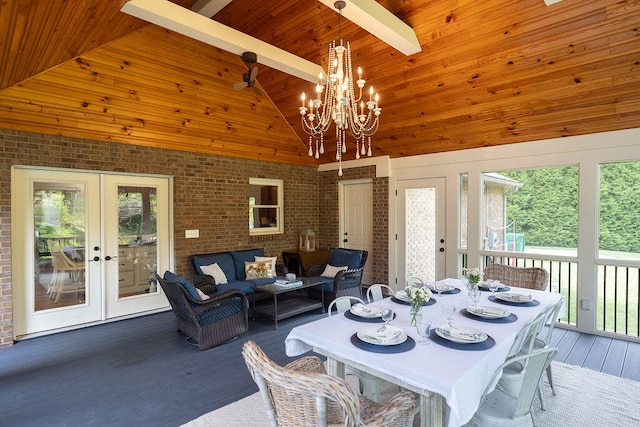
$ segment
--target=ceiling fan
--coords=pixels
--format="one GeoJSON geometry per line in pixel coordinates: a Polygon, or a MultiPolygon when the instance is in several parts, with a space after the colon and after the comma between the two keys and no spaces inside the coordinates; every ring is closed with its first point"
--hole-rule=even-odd
{"type": "Polygon", "coordinates": [[[243,74],[243,82],[238,82],[233,84],[233,89],[238,90],[243,89],[248,87],[253,88],[258,95],[262,96],[261,90],[255,85],[256,81],[255,81],[258,71],[257,65],[252,68],[252,64],[255,64],[257,61],[257,54],[253,52],[243,52],[242,55],[242,60],[246,63],[248,67],[248,71],[243,74]]]}

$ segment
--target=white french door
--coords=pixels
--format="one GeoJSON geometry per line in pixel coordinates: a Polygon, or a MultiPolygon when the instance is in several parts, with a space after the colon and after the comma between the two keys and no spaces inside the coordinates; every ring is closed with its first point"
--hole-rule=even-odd
{"type": "Polygon", "coordinates": [[[418,277],[424,281],[433,281],[443,279],[445,274],[445,233],[446,229],[445,188],[445,178],[432,178],[430,179],[402,180],[397,183],[397,203],[398,211],[396,228],[398,232],[397,243],[397,286],[402,289],[405,285],[405,278],[411,276],[418,277]]]}
{"type": "Polygon", "coordinates": [[[79,171],[14,167],[12,171],[12,268],[14,299],[14,333],[16,338],[79,326],[163,308],[169,304],[153,280],[155,271],[170,267],[170,178],[166,177],[107,174],[79,171]]]}

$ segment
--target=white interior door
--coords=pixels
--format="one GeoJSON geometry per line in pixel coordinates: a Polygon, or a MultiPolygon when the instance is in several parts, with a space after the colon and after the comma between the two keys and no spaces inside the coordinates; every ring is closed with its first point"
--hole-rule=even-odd
{"type": "Polygon", "coordinates": [[[445,217],[445,178],[440,178],[398,181],[397,194],[398,199],[397,203],[398,211],[396,228],[398,232],[397,245],[397,287],[402,288],[405,284],[405,278],[411,276],[418,277],[424,281],[431,281],[443,279],[445,272],[445,234],[446,228],[445,217]]]}
{"type": "Polygon", "coordinates": [[[368,251],[368,259],[366,264],[362,282],[365,284],[372,284],[373,246],[373,183],[369,180],[367,181],[356,181],[352,182],[346,181],[341,183],[342,203],[342,211],[341,228],[340,233],[342,237],[341,247],[349,249],[360,249],[368,251]]]}
{"type": "Polygon", "coordinates": [[[121,316],[132,315],[168,307],[168,302],[152,278],[156,271],[170,268],[171,241],[170,224],[170,177],[141,177],[129,175],[113,175],[79,171],[49,170],[16,167],[12,169],[12,270],[14,297],[14,329],[16,338],[99,322],[121,316]]]}

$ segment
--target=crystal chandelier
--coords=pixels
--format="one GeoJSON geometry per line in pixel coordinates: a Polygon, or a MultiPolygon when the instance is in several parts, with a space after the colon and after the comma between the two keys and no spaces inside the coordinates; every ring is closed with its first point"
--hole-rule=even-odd
{"type": "Polygon", "coordinates": [[[368,102],[363,100],[363,89],[366,82],[362,77],[362,70],[358,66],[358,78],[355,82],[358,88],[358,97],[355,96],[353,75],[351,63],[351,52],[349,42],[344,47],[341,32],[341,22],[342,10],[346,5],[345,1],[335,1],[334,6],[339,12],[339,42],[333,41],[329,47],[329,57],[327,67],[327,79],[320,73],[315,91],[316,98],[309,100],[308,109],[305,104],[307,96],[302,92],[302,105],[299,109],[303,129],[309,136],[309,156],[315,156],[316,160],[324,151],[324,136],[333,121],[336,129],[336,159],[339,163],[338,175],[342,177],[342,156],[346,151],[346,133],[348,129],[356,141],[356,160],[362,155],[371,156],[371,136],[377,132],[379,124],[379,119],[382,109],[378,107],[379,96],[370,86],[368,102]]]}

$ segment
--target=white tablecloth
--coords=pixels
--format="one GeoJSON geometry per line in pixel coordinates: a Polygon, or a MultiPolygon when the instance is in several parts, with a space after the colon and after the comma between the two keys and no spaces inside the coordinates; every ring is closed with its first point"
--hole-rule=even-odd
{"type": "MultiPolygon", "coordinates": [[[[371,323],[358,322],[347,318],[341,313],[294,328],[285,339],[287,356],[296,356],[317,348],[326,355],[356,365],[368,367],[373,371],[393,378],[397,385],[406,385],[436,393],[444,397],[450,409],[448,426],[458,426],[469,421],[479,405],[481,396],[497,367],[504,361],[519,330],[539,313],[562,298],[560,294],[524,289],[512,288],[512,292],[531,294],[541,304],[534,307],[508,306],[488,301],[489,292],[483,292],[480,304],[505,308],[518,317],[518,321],[511,323],[487,323],[468,318],[458,311],[455,318],[455,325],[472,327],[484,331],[495,340],[496,344],[491,349],[480,351],[455,350],[430,341],[429,345],[419,344],[420,338],[409,322],[409,306],[395,303],[389,297],[372,305],[394,308],[398,317],[390,324],[401,328],[417,342],[415,348],[407,352],[394,354],[369,352],[355,347],[350,341],[350,337],[360,329],[371,327],[371,323]]],[[[434,325],[444,324],[441,307],[445,303],[454,303],[459,310],[468,306],[470,302],[464,290],[458,294],[435,296],[436,304],[422,308],[424,315],[433,319],[434,325]]],[[[446,283],[462,288],[462,282],[456,279],[445,279],[446,283]]]]}

